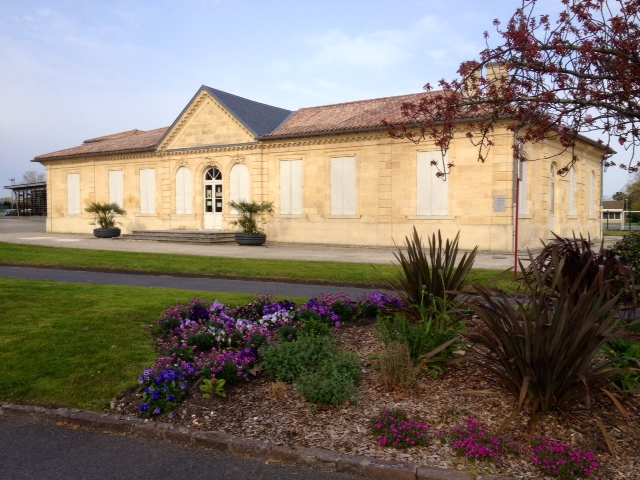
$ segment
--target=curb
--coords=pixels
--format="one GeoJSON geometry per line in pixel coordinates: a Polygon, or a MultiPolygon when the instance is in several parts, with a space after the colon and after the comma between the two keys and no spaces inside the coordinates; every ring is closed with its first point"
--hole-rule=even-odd
{"type": "MultiPolygon", "coordinates": [[[[462,472],[435,467],[423,466],[408,463],[341,454],[322,449],[308,447],[274,445],[262,440],[251,439],[214,431],[204,431],[163,422],[158,422],[125,415],[110,414],[70,408],[49,409],[44,407],[12,404],[0,402],[0,415],[17,416],[28,416],[58,421],[63,423],[106,433],[124,434],[152,440],[163,440],[186,446],[196,446],[241,456],[250,457],[268,462],[273,461],[331,472],[345,472],[379,480],[472,480],[472,476],[462,472]]],[[[484,480],[510,480],[505,477],[491,476],[475,477],[484,480]]]]}

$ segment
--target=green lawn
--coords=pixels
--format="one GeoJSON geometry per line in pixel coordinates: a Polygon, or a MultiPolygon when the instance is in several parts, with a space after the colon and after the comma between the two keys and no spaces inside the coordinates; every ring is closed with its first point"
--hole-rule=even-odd
{"type": "MultiPolygon", "coordinates": [[[[2,263],[9,264],[57,266],[150,272],[222,276],[229,277],[342,284],[361,286],[388,287],[388,280],[393,280],[398,272],[395,265],[377,265],[337,262],[323,262],[225,258],[180,255],[103,251],[20,245],[0,242],[0,251],[2,251],[2,263]]],[[[472,282],[485,283],[497,275],[499,271],[484,269],[474,269],[468,278],[472,282]]],[[[516,285],[512,280],[513,274],[503,276],[498,285],[508,291],[513,291],[516,285]]]]}
{"type": "MultiPolygon", "coordinates": [[[[253,296],[248,295],[127,287],[69,284],[50,282],[0,279],[0,398],[6,401],[64,406],[100,410],[118,393],[135,386],[143,369],[155,365],[156,357],[147,326],[156,321],[168,307],[198,297],[234,305],[247,304],[253,296]]],[[[3,263],[159,272],[177,274],[195,274],[347,284],[366,286],[387,286],[385,278],[394,278],[397,269],[392,265],[371,265],[347,263],[225,259],[221,258],[69,249],[1,243],[3,263]]],[[[498,272],[493,270],[472,270],[470,281],[487,284],[498,272]]],[[[516,285],[509,272],[497,284],[512,292],[516,285]]],[[[308,299],[288,298],[300,304],[308,299]]]]}
{"type": "MultiPolygon", "coordinates": [[[[177,290],[70,284],[0,279],[0,302],[2,309],[0,316],[0,398],[6,401],[102,410],[117,393],[137,385],[137,379],[145,368],[153,367],[157,358],[147,327],[158,319],[169,306],[180,303],[187,303],[191,298],[215,299],[230,305],[247,304],[254,297],[241,294],[217,294],[177,290]]],[[[299,304],[307,299],[290,298],[299,304]]]]}

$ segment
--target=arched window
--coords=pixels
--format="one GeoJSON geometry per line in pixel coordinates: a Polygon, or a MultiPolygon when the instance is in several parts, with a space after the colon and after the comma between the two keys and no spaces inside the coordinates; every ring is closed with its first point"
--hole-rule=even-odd
{"type": "Polygon", "coordinates": [[[576,215],[575,189],[575,170],[572,166],[569,172],[569,215],[576,215]]]}
{"type": "Polygon", "coordinates": [[[550,188],[549,207],[550,215],[554,217],[555,211],[555,189],[556,179],[555,164],[552,164],[550,171],[550,188]]]}
{"type": "Polygon", "coordinates": [[[185,167],[180,167],[176,173],[176,214],[193,214],[193,186],[192,175],[189,169],[185,167]]]}
{"type": "Polygon", "coordinates": [[[518,161],[520,171],[519,174],[520,181],[519,188],[519,215],[526,215],[528,212],[528,161],[518,161]]]}
{"type": "Polygon", "coordinates": [[[591,171],[590,176],[590,182],[589,211],[589,215],[594,217],[596,206],[596,176],[594,171],[591,171]]]}

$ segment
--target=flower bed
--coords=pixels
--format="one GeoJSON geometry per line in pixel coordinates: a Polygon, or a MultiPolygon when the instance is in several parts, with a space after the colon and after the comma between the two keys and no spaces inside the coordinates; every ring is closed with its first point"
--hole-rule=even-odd
{"type": "Polygon", "coordinates": [[[268,296],[259,296],[247,305],[234,309],[220,303],[194,299],[187,305],[171,306],[154,327],[160,351],[160,357],[155,368],[146,370],[138,381],[145,387],[142,395],[144,402],[139,409],[140,415],[149,418],[171,411],[183,400],[190,384],[200,379],[210,380],[218,385],[234,386],[250,379],[266,348],[275,344],[279,339],[290,340],[298,328],[306,322],[317,322],[339,329],[341,322],[362,318],[363,314],[380,314],[401,305],[397,298],[379,293],[372,293],[355,300],[346,295],[322,295],[310,300],[299,308],[291,301],[278,301],[268,296]]]}

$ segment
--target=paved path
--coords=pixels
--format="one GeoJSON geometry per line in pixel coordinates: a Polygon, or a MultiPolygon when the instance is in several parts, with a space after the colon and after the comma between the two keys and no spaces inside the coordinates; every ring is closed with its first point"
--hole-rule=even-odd
{"type": "Polygon", "coordinates": [[[0,264],[0,278],[49,281],[73,283],[145,287],[152,288],[162,288],[214,292],[239,293],[258,295],[267,295],[309,298],[324,294],[336,294],[343,293],[355,298],[372,291],[381,291],[381,289],[362,288],[330,285],[316,285],[300,283],[293,283],[212,278],[172,276],[100,272],[82,270],[46,268],[18,267],[0,264]]]}
{"type": "MultiPolygon", "coordinates": [[[[333,261],[372,264],[382,264],[397,263],[394,254],[399,249],[392,247],[343,246],[316,244],[297,244],[268,241],[266,245],[261,247],[244,247],[233,244],[205,245],[154,242],[150,241],[128,241],[120,239],[99,239],[90,234],[72,234],[46,233],[44,222],[8,217],[0,217],[0,242],[70,248],[175,254],[194,255],[229,258],[322,261],[333,261]]],[[[474,267],[502,270],[512,267],[514,262],[513,254],[504,252],[478,252],[474,267]]]]}
{"type": "Polygon", "coordinates": [[[240,457],[194,447],[184,447],[170,442],[138,438],[127,435],[107,435],[89,430],[67,428],[41,418],[0,416],[0,480],[32,479],[37,480],[108,480],[112,479],[141,480],[159,479],[166,480],[209,480],[213,479],[254,480],[302,479],[309,480],[354,480],[361,478],[345,473],[314,471],[309,469],[274,463],[268,464],[260,460],[240,457]]]}

